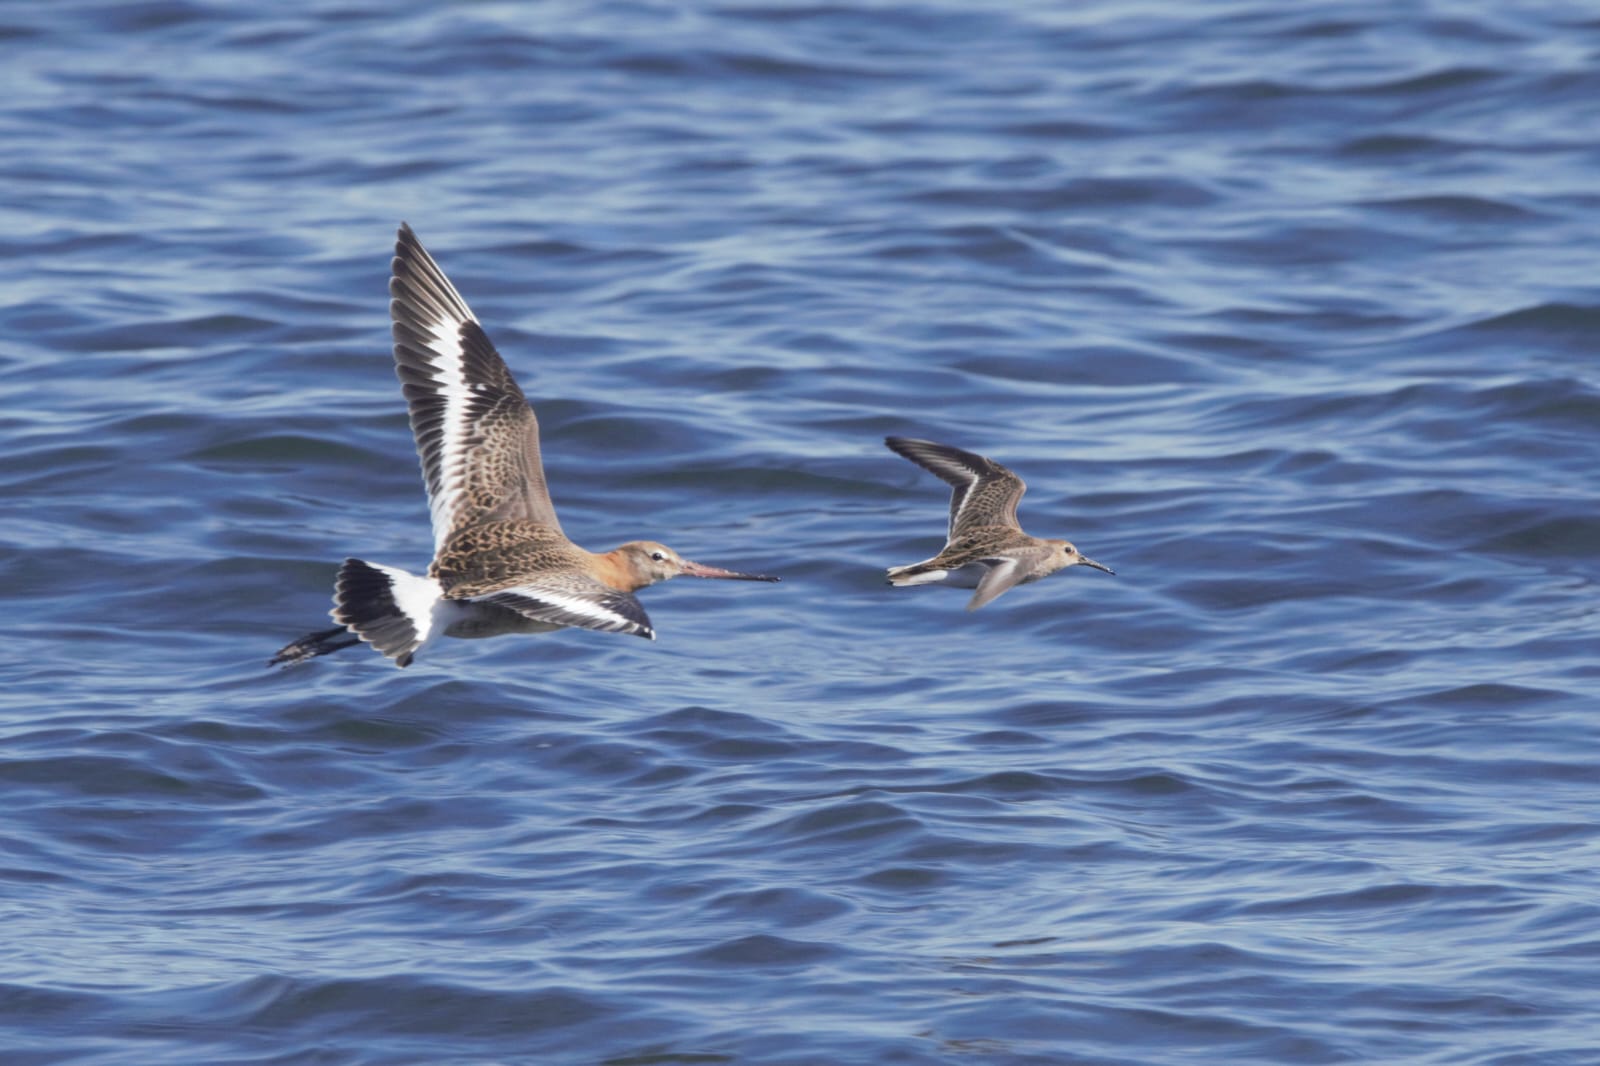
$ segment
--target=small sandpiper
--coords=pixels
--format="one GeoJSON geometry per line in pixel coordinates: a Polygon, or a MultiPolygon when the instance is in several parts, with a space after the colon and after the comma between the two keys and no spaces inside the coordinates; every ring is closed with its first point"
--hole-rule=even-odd
{"type": "Polygon", "coordinates": [[[546,486],[535,414],[471,310],[407,225],[400,225],[390,285],[395,359],[419,455],[431,513],[436,552],[426,577],[352,558],[341,564],[330,613],[339,626],[309,634],[279,650],[271,665],[295,663],[366,641],[402,668],[437,637],[477,638],[576,627],[656,638],[651,622],[633,592],[679,575],[770,582],[779,578],[696,564],[654,541],[634,541],[604,553],[591,553],[571,542],[561,529],[546,486]]]}
{"type": "Polygon", "coordinates": [[[1035,581],[1067,567],[1081,565],[1112,573],[1111,569],[1080,554],[1072,544],[1064,540],[1032,537],[1022,531],[1015,512],[1026,487],[1018,475],[988,458],[947,445],[899,437],[887,437],[886,444],[892,450],[933,473],[953,487],[947,543],[937,555],[922,562],[888,569],[888,583],[899,587],[935,583],[976,590],[965,609],[975,611],[1014,586],[1035,581]]]}

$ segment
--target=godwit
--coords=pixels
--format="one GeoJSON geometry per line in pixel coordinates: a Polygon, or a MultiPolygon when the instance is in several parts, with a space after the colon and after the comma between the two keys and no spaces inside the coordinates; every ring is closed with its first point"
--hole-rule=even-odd
{"type": "Polygon", "coordinates": [[[889,583],[904,586],[936,583],[977,590],[966,606],[969,611],[982,607],[1015,585],[1030,583],[1069,566],[1083,565],[1114,574],[1111,569],[1080,554],[1072,544],[1064,540],[1037,538],[1022,532],[1015,510],[1026,489],[1023,480],[1006,468],[982,456],[950,446],[922,440],[888,437],[885,444],[893,451],[919,465],[953,486],[947,543],[937,555],[922,562],[888,569],[889,583]]]}
{"type": "Polygon", "coordinates": [[[578,627],[655,638],[655,632],[634,591],[679,575],[773,582],[775,577],[742,573],[687,561],[664,544],[636,540],[604,553],[591,553],[571,542],[561,529],[545,483],[536,416],[482,327],[408,225],[400,225],[390,285],[395,359],[409,410],[431,512],[436,554],[426,576],[349,558],[338,572],[331,615],[340,625],[309,634],[280,650],[270,664],[294,663],[366,641],[402,668],[437,637],[477,638],[578,627]]]}

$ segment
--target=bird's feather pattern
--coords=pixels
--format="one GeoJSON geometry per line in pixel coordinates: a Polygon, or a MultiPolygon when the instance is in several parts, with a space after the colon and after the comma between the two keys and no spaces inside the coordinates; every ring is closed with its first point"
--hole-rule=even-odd
{"type": "Polygon", "coordinates": [[[892,450],[934,474],[952,486],[949,526],[947,538],[950,542],[975,529],[987,526],[1008,526],[1020,529],[1015,511],[1026,489],[1022,479],[1005,467],[983,456],[957,448],[928,441],[890,436],[885,442],[892,450]]]}
{"type": "Polygon", "coordinates": [[[511,373],[467,305],[407,225],[402,225],[397,240],[390,287],[396,369],[406,398],[430,504],[436,551],[454,530],[479,522],[503,518],[525,519],[560,529],[543,474],[536,418],[511,373]]]}
{"type": "Polygon", "coordinates": [[[615,589],[585,575],[571,572],[538,575],[520,584],[491,593],[470,598],[472,602],[485,603],[509,609],[537,621],[565,626],[636,635],[655,640],[654,629],[641,603],[630,593],[615,589]]]}

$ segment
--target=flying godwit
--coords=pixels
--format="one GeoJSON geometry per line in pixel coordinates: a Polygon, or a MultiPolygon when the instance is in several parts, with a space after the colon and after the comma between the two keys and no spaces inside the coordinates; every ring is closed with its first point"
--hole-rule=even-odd
{"type": "Polygon", "coordinates": [[[425,577],[356,559],[344,560],[336,581],[332,616],[340,625],[309,634],[280,650],[270,664],[294,663],[366,641],[402,668],[437,637],[477,638],[576,627],[655,638],[655,630],[634,591],[679,575],[772,582],[779,579],[694,563],[654,541],[633,541],[607,552],[592,553],[571,542],[561,529],[545,483],[535,414],[473,313],[407,225],[400,225],[390,285],[395,359],[409,411],[431,512],[436,554],[425,577]]]}
{"type": "Polygon", "coordinates": [[[1022,532],[1015,510],[1027,487],[1016,474],[988,458],[950,446],[922,440],[888,436],[886,443],[891,450],[935,474],[953,487],[947,543],[937,555],[922,562],[888,569],[888,582],[899,587],[937,583],[976,590],[966,607],[968,611],[980,608],[1014,586],[1038,580],[1066,567],[1081,565],[1112,573],[1111,569],[1080,554],[1072,544],[1064,540],[1037,538],[1022,532]]]}

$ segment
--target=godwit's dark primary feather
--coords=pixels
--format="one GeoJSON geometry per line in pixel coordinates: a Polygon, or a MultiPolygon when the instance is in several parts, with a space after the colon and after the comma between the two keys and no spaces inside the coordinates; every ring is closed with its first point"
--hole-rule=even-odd
{"type": "Polygon", "coordinates": [[[312,633],[280,650],[271,663],[288,665],[356,644],[340,636],[347,631],[404,667],[436,637],[476,638],[576,627],[655,638],[651,621],[633,591],[676,576],[769,581],[779,579],[693,563],[654,541],[632,541],[608,552],[592,553],[571,542],[562,531],[550,499],[542,467],[537,419],[514,378],[463,299],[408,226],[401,224],[390,284],[395,362],[407,403],[430,505],[435,557],[426,577],[355,559],[346,560],[337,583],[333,616],[341,627],[312,633]]]}
{"type": "Polygon", "coordinates": [[[407,225],[400,226],[390,287],[396,367],[407,402],[429,500],[436,550],[453,530],[488,519],[517,518],[560,528],[547,488],[541,462],[538,423],[519,386],[468,306],[407,225]]]}

